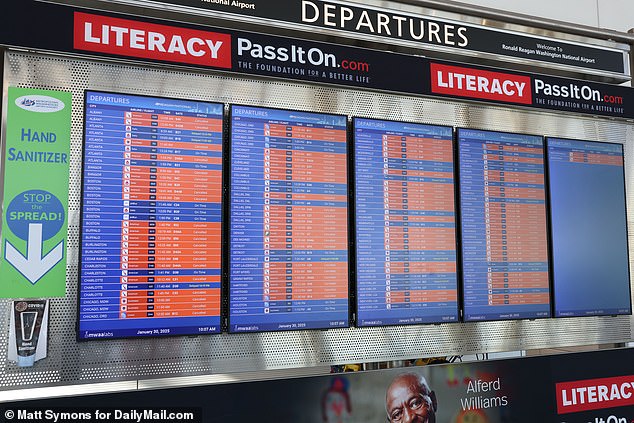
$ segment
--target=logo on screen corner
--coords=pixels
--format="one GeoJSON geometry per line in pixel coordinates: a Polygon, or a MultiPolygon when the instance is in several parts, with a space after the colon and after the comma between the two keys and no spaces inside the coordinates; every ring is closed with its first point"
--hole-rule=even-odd
{"type": "Polygon", "coordinates": [[[61,111],[65,108],[64,102],[58,99],[49,96],[39,95],[20,96],[15,100],[15,104],[19,107],[24,110],[40,113],[49,113],[61,111]]]}

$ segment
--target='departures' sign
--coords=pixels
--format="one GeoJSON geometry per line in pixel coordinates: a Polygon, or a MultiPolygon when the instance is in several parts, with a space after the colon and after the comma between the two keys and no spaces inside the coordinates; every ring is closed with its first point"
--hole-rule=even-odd
{"type": "Polygon", "coordinates": [[[569,68],[602,71],[630,76],[625,66],[627,58],[623,51],[606,47],[565,41],[455,21],[451,20],[337,0],[192,0],[153,0],[163,3],[256,18],[264,18],[291,24],[300,28],[305,27],[308,31],[315,27],[334,32],[344,32],[348,35],[370,37],[385,41],[395,40],[450,51],[457,54],[468,51],[490,54],[502,59],[507,57],[565,66],[569,68]]]}

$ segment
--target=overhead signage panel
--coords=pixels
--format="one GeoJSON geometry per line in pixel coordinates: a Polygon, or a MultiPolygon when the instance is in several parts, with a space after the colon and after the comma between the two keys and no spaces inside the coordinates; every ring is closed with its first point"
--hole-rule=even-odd
{"type": "Polygon", "coordinates": [[[484,26],[382,8],[335,0],[284,0],[272,2],[265,0],[236,1],[232,0],[154,0],[145,2],[147,4],[158,3],[189,7],[255,18],[265,18],[294,25],[308,30],[315,27],[334,32],[343,32],[362,37],[371,37],[385,41],[400,41],[426,48],[432,48],[459,54],[485,53],[502,60],[509,58],[539,62],[544,64],[561,66],[571,69],[609,72],[629,76],[629,71],[626,67],[626,56],[622,50],[584,43],[577,43],[484,26]]]}
{"type": "Polygon", "coordinates": [[[514,72],[430,60],[422,57],[272,36],[210,28],[186,28],[107,16],[74,12],[73,51],[84,52],[225,70],[238,73],[411,94],[450,97],[622,118],[634,118],[634,96],[629,88],[576,80],[514,72]],[[201,46],[211,44],[216,47],[205,52],[201,46]]]}
{"type": "MultiPolygon", "coordinates": [[[[26,0],[15,5],[16,13],[36,17],[36,23],[28,33],[7,30],[10,26],[0,26],[0,43],[42,50],[87,54],[157,63],[219,70],[228,72],[399,93],[457,98],[543,109],[620,118],[634,118],[634,92],[628,87],[511,71],[432,60],[421,57],[360,48],[202,26],[176,25],[161,20],[131,19],[125,15],[83,13],[72,7],[26,0]],[[50,22],[65,30],[51,33],[50,22]],[[39,16],[46,16],[47,20],[40,20],[39,16]]],[[[0,18],[10,23],[14,11],[13,7],[10,12],[0,18]]]]}

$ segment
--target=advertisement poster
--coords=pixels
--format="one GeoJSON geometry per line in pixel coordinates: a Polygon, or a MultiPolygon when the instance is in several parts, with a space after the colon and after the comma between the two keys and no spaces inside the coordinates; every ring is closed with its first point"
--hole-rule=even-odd
{"type": "Polygon", "coordinates": [[[33,366],[36,361],[46,358],[47,353],[49,305],[49,300],[29,300],[25,301],[13,301],[11,309],[9,337],[8,359],[14,362],[20,367],[28,367],[33,366]]]}
{"type": "Polygon", "coordinates": [[[66,92],[10,87],[8,93],[6,136],[3,167],[4,179],[1,241],[0,282],[0,298],[36,298],[65,296],[66,254],[70,144],[71,108],[71,94],[66,92]]]}
{"type": "Polygon", "coordinates": [[[108,417],[127,422],[170,421],[169,416],[186,421],[223,422],[248,421],[320,423],[326,422],[401,423],[409,422],[449,423],[631,423],[634,419],[634,350],[628,348],[581,353],[531,357],[493,361],[480,361],[363,372],[343,373],[312,377],[174,388],[68,398],[62,398],[1,404],[0,415],[12,416],[12,421],[47,421],[45,413],[58,416],[57,422],[73,421],[70,416],[79,414],[92,421],[111,421],[108,417]]]}

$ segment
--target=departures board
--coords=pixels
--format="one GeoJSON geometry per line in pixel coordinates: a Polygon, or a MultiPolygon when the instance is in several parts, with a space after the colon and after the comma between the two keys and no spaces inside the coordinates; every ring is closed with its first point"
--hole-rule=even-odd
{"type": "Polygon", "coordinates": [[[347,118],[343,116],[233,105],[231,109],[231,155],[229,264],[229,332],[242,332],[329,328],[348,326],[349,307],[348,252],[347,118]]]}
{"type": "Polygon", "coordinates": [[[220,331],[221,277],[221,229],[223,104],[87,91],[86,96],[82,201],[79,310],[79,339],[215,333],[220,331]]]}
{"type": "Polygon", "coordinates": [[[464,305],[464,321],[518,319],[546,317],[550,316],[550,297],[544,153],[543,137],[539,136],[475,130],[459,128],[457,133],[459,158],[464,305]]]}
{"type": "Polygon", "coordinates": [[[458,306],[454,166],[452,128],[410,123],[354,118],[353,122],[354,148],[357,311],[358,326],[451,322],[458,320],[458,306]]]}
{"type": "Polygon", "coordinates": [[[623,145],[617,144],[565,139],[547,138],[553,255],[553,285],[555,317],[631,314],[630,280],[628,261],[627,226],[625,200],[623,145]]]}
{"type": "Polygon", "coordinates": [[[222,331],[222,273],[223,159],[230,162],[227,191],[228,249],[227,330],[232,333],[347,327],[350,322],[350,298],[356,298],[354,324],[360,327],[452,322],[463,321],[529,319],[551,316],[548,210],[551,218],[556,316],[630,314],[622,154],[621,145],[550,138],[546,157],[542,136],[459,128],[455,135],[452,127],[353,117],[352,122],[352,184],[349,188],[347,116],[237,105],[230,106],[228,138],[224,139],[224,104],[90,91],[86,92],[81,228],[79,339],[218,333],[222,331]],[[577,214],[589,222],[603,222],[600,230],[586,230],[584,239],[570,233],[569,216],[577,214]],[[349,233],[354,233],[354,293],[350,294],[349,233]],[[599,244],[613,246],[598,255],[589,253],[599,244]],[[350,194],[353,201],[352,230],[348,227],[350,194]],[[546,183],[548,169],[552,208],[548,207],[546,183]],[[589,197],[603,200],[593,206],[586,203],[589,197]],[[585,266],[571,266],[581,256],[585,266]],[[222,156],[225,141],[231,156],[222,156]],[[592,281],[605,280],[600,288],[592,281]]]}

